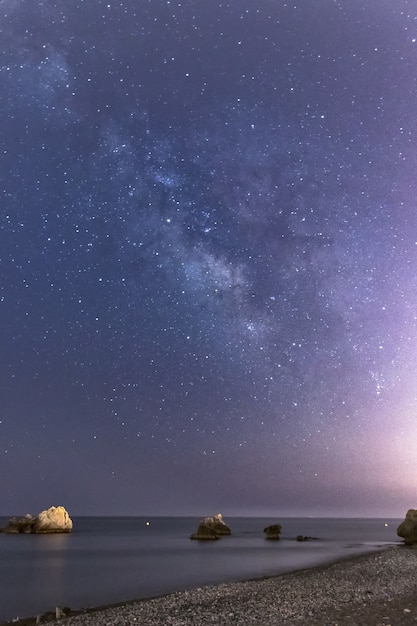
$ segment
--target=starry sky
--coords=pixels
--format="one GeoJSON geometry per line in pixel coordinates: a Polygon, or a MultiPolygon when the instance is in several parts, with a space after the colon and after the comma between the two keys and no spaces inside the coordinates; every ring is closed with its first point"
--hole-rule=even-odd
{"type": "Polygon", "coordinates": [[[416,503],[417,403],[417,7],[414,0],[95,0],[0,0],[1,209],[0,214],[0,474],[2,478],[0,514],[22,514],[61,504],[73,515],[236,515],[401,516],[416,503]]]}

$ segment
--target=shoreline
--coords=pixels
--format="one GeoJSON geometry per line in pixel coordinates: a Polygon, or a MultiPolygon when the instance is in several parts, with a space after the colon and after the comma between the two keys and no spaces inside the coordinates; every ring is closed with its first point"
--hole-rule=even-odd
{"type": "MultiPolygon", "coordinates": [[[[133,625],[162,626],[202,626],[215,624],[219,626],[268,626],[295,625],[328,626],[332,625],[395,626],[405,624],[417,624],[417,548],[402,546],[390,547],[360,555],[346,557],[324,564],[283,574],[213,585],[115,604],[71,611],[67,615],[57,619],[51,614],[42,615],[39,623],[53,623],[69,626],[127,626],[133,625]]],[[[33,617],[12,622],[19,626],[32,626],[38,622],[33,617]]],[[[13,623],[3,621],[0,626],[13,623]]]]}

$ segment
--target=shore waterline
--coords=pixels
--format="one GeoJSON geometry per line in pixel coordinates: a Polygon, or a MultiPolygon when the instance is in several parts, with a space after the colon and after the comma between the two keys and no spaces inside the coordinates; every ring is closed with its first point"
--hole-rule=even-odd
{"type": "Polygon", "coordinates": [[[247,518],[225,518],[233,534],[209,545],[188,540],[197,527],[200,518],[74,518],[74,531],[69,535],[39,536],[12,536],[0,535],[0,620],[4,621],[43,613],[52,610],[57,606],[68,606],[73,610],[128,601],[206,585],[280,574],[375,550],[393,543],[400,543],[396,535],[396,528],[401,520],[395,519],[247,518]],[[276,522],[283,524],[280,542],[266,542],[263,535],[263,527],[276,522]],[[294,538],[300,534],[318,537],[319,541],[297,543],[294,538]]]}
{"type": "Polygon", "coordinates": [[[331,564],[271,578],[224,584],[175,593],[164,597],[84,613],[65,620],[66,626],[131,626],[138,624],[149,626],[213,626],[266,626],[408,626],[417,622],[417,549],[395,547],[380,552],[354,557],[331,564]]]}

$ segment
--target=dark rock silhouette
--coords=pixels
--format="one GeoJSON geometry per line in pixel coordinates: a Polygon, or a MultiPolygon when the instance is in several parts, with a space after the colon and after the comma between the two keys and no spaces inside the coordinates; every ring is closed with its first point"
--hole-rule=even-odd
{"type": "Polygon", "coordinates": [[[209,540],[219,540],[219,535],[213,529],[201,523],[198,528],[196,533],[193,533],[190,538],[194,540],[200,540],[204,541],[209,540]]]}
{"type": "Polygon", "coordinates": [[[23,517],[14,517],[9,520],[7,526],[0,531],[8,534],[21,534],[19,533],[29,534],[33,532],[33,527],[35,518],[31,514],[27,514],[23,517]]]}
{"type": "Polygon", "coordinates": [[[229,527],[224,521],[221,514],[217,514],[219,515],[206,517],[201,520],[199,527],[196,533],[191,535],[191,539],[207,540],[216,539],[222,536],[231,534],[231,531],[229,527]]]}
{"type": "Polygon", "coordinates": [[[264,528],[265,538],[269,540],[279,540],[282,527],[278,524],[274,524],[264,528]]]}
{"type": "Polygon", "coordinates": [[[398,526],[397,531],[398,536],[404,539],[405,545],[412,545],[417,544],[417,509],[409,509],[407,513],[404,521],[398,526]]]}
{"type": "Polygon", "coordinates": [[[318,538],[316,537],[300,535],[299,534],[296,538],[297,541],[300,542],[304,542],[318,540],[318,538]]]}

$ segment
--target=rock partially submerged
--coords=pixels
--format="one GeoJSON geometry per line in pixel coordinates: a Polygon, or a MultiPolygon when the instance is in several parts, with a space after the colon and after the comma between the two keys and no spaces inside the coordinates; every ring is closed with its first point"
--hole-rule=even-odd
{"type": "Polygon", "coordinates": [[[189,539],[206,541],[209,540],[219,540],[219,535],[213,529],[200,523],[196,533],[193,533],[189,539]]]}
{"type": "Polygon", "coordinates": [[[37,534],[60,533],[67,533],[72,531],[73,523],[68,513],[64,507],[59,506],[57,507],[51,507],[47,510],[41,512],[38,516],[34,517],[28,514],[23,517],[14,517],[10,519],[6,527],[0,531],[7,534],[37,534]]]}
{"type": "Polygon", "coordinates": [[[301,542],[314,541],[319,539],[316,537],[300,535],[299,534],[296,538],[296,541],[301,542]]]}
{"type": "Polygon", "coordinates": [[[397,531],[398,536],[404,539],[405,545],[413,545],[417,544],[417,509],[409,509],[407,513],[404,521],[398,526],[397,531]]]}
{"type": "Polygon", "coordinates": [[[282,528],[280,524],[274,524],[264,528],[265,538],[269,540],[279,540],[281,531],[282,528]]]}
{"type": "Polygon", "coordinates": [[[206,517],[202,519],[199,525],[197,532],[190,536],[191,539],[206,540],[213,540],[217,539],[221,536],[230,535],[231,531],[228,525],[224,521],[221,514],[217,514],[219,515],[206,517]]]}
{"type": "Polygon", "coordinates": [[[22,533],[25,534],[29,534],[33,532],[34,516],[27,514],[22,517],[14,517],[10,519],[6,527],[0,531],[9,534],[18,534],[22,533]]]}
{"type": "Polygon", "coordinates": [[[225,535],[230,535],[231,531],[228,525],[224,521],[221,513],[211,517],[205,517],[201,523],[208,527],[213,529],[216,533],[216,534],[220,536],[225,535]]]}

